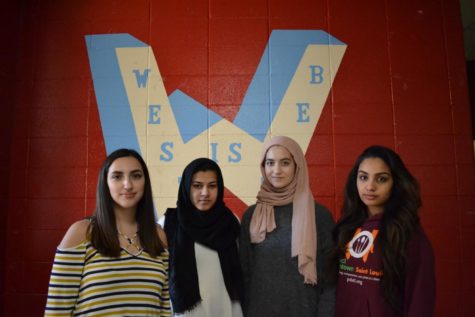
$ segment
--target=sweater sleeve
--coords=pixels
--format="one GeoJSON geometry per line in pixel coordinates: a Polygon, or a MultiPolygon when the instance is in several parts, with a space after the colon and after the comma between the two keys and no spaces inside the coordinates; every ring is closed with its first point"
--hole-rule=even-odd
{"type": "Polygon", "coordinates": [[[435,303],[436,296],[435,291],[436,285],[435,280],[434,259],[434,255],[432,247],[427,237],[421,228],[415,235],[408,248],[408,263],[405,287],[404,302],[404,316],[411,317],[429,317],[434,315],[435,303]]]}
{"type": "Polygon", "coordinates": [[[45,316],[71,316],[77,300],[83,271],[86,252],[86,246],[84,242],[76,247],[64,249],[57,249],[54,260],[50,279],[47,300],[45,311],[45,316]]]}
{"type": "Polygon", "coordinates": [[[252,260],[251,258],[252,254],[249,228],[252,215],[253,211],[253,207],[249,207],[246,211],[243,216],[241,222],[241,228],[239,240],[239,253],[242,272],[243,276],[244,290],[244,302],[242,303],[243,311],[246,311],[246,306],[251,270],[252,260]]]}
{"type": "Polygon", "coordinates": [[[325,280],[323,277],[324,267],[328,260],[328,255],[333,246],[332,232],[334,225],[333,219],[329,211],[324,206],[316,204],[317,237],[317,272],[319,277],[318,286],[320,290],[318,308],[318,317],[333,317],[335,314],[335,286],[325,284],[325,280]]]}

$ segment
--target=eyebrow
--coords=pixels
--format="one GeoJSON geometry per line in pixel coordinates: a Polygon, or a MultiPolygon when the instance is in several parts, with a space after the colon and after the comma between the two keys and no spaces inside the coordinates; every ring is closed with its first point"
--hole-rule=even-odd
{"type": "MultiPolygon", "coordinates": [[[[114,174],[123,174],[124,172],[125,171],[118,170],[114,170],[109,173],[114,174]]],[[[144,172],[140,169],[135,169],[137,170],[133,170],[128,173],[134,173],[138,172],[142,173],[144,172]]]]}
{"type": "MultiPolygon", "coordinates": [[[[391,175],[391,173],[389,172],[380,172],[378,173],[373,174],[375,175],[391,175]]],[[[369,173],[363,170],[358,170],[358,173],[362,173],[368,175],[369,173]]]]}
{"type": "MultiPolygon", "coordinates": [[[[193,181],[191,182],[193,183],[205,183],[203,181],[195,180],[193,181]]],[[[210,181],[209,184],[217,183],[217,181],[210,181]]]]}
{"type": "MultiPolygon", "coordinates": [[[[276,161],[278,160],[271,158],[267,158],[269,159],[265,159],[265,161],[273,161],[271,162],[276,161]]],[[[287,160],[291,161],[293,159],[289,158],[283,158],[278,161],[283,161],[287,160]]]]}

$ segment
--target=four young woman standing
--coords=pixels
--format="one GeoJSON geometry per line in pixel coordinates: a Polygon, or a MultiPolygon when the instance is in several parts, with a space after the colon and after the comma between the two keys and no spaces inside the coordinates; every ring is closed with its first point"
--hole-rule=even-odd
{"type": "Polygon", "coordinates": [[[171,316],[172,310],[176,316],[222,317],[261,316],[433,316],[435,300],[434,262],[432,248],[420,225],[417,213],[420,203],[419,186],[397,154],[388,148],[376,146],[366,149],[357,160],[347,180],[342,216],[336,227],[328,210],[315,202],[309,186],[307,163],[299,144],[287,137],[274,137],[264,144],[261,159],[262,184],[255,205],[249,207],[243,216],[241,230],[237,217],[224,205],[224,181],[219,166],[211,160],[202,158],[193,161],[184,170],[179,189],[177,207],[166,210],[164,227],[168,241],[168,251],[164,232],[155,222],[149,174],[142,158],[135,151],[122,149],[114,152],[106,159],[99,176],[96,211],[90,219],[80,221],[71,226],[57,250],[52,272],[45,316],[83,315],[88,316],[171,316]],[[325,274],[322,267],[331,264],[325,274]]]}

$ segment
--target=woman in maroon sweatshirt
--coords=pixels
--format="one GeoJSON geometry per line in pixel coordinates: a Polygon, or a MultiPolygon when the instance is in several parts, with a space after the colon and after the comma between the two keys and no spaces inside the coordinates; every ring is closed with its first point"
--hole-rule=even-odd
{"type": "Polygon", "coordinates": [[[435,303],[435,282],[433,250],[420,224],[418,210],[421,205],[419,186],[416,180],[407,169],[399,156],[389,148],[378,146],[370,146],[358,158],[348,177],[344,192],[344,201],[341,218],[335,227],[334,236],[336,247],[333,253],[333,276],[337,282],[336,317],[359,317],[374,316],[394,317],[398,316],[417,317],[433,316],[435,303]]]}

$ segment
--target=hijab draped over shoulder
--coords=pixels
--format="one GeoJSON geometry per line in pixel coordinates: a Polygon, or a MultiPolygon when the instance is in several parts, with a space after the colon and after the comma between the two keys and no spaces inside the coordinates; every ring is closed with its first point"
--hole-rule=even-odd
{"type": "Polygon", "coordinates": [[[274,206],[280,206],[292,203],[293,205],[291,247],[291,257],[298,256],[298,267],[300,274],[304,276],[304,283],[309,284],[317,284],[316,259],[317,237],[316,231],[315,212],[315,202],[309,186],[309,180],[307,164],[301,148],[293,139],[283,136],[277,136],[264,143],[261,156],[261,173],[264,178],[257,196],[257,200],[255,210],[250,223],[250,234],[252,243],[259,243],[266,239],[266,234],[272,232],[276,227],[274,215],[274,206]],[[295,174],[293,179],[290,184],[282,188],[275,188],[266,177],[265,172],[265,162],[267,151],[274,146],[281,146],[287,149],[291,153],[296,165],[295,174]]]}
{"type": "Polygon", "coordinates": [[[193,161],[184,169],[179,188],[177,208],[168,209],[165,215],[165,231],[169,240],[170,263],[169,270],[170,294],[175,313],[182,313],[193,309],[201,301],[194,245],[195,242],[217,251],[226,289],[231,300],[241,301],[242,295],[242,278],[238,255],[236,240],[240,230],[240,225],[238,220],[226,206],[223,200],[224,192],[224,185],[221,170],[215,162],[206,158],[200,158],[193,161]],[[209,211],[200,211],[193,204],[190,197],[193,175],[198,172],[207,170],[216,172],[218,192],[216,203],[209,211]]]}

